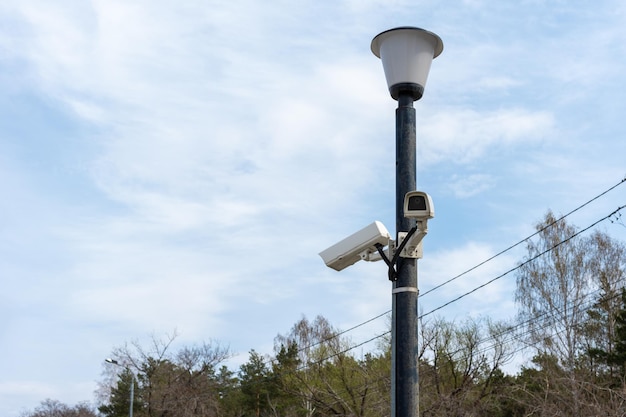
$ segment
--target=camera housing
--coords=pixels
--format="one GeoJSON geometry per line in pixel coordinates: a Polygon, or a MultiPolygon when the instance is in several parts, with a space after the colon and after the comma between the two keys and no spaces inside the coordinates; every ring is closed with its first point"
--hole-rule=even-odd
{"type": "Polygon", "coordinates": [[[337,271],[339,271],[357,262],[362,259],[369,260],[377,260],[369,255],[377,252],[376,245],[379,244],[386,247],[392,238],[385,226],[380,221],[376,221],[321,252],[319,254],[327,266],[337,271]]]}
{"type": "Polygon", "coordinates": [[[404,205],[404,216],[407,218],[413,218],[419,221],[426,220],[434,218],[434,206],[431,198],[427,193],[420,191],[412,191],[405,194],[404,205]]]}
{"type": "Polygon", "coordinates": [[[406,218],[416,219],[415,231],[409,236],[408,232],[398,232],[398,247],[402,244],[404,240],[408,237],[409,239],[403,246],[400,257],[418,259],[422,258],[423,254],[422,241],[428,232],[427,224],[428,220],[434,218],[434,206],[431,198],[427,193],[420,191],[411,191],[405,195],[403,211],[406,218]]]}

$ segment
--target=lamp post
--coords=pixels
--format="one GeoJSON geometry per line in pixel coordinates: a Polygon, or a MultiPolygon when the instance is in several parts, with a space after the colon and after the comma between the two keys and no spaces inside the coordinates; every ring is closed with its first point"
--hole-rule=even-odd
{"type": "Polygon", "coordinates": [[[116,360],[109,358],[105,358],[105,362],[113,364],[119,366],[123,367],[131,373],[131,375],[130,396],[129,417],[133,417],[133,412],[134,392],[134,385],[135,377],[133,372],[127,367],[121,364],[116,360]]]}
{"type": "MultiPolygon", "coordinates": [[[[371,50],[377,57],[381,58],[390,94],[398,103],[396,114],[396,242],[400,232],[406,232],[415,226],[416,220],[404,217],[403,206],[405,194],[416,189],[416,127],[414,102],[422,97],[432,60],[442,52],[443,44],[438,35],[416,27],[398,27],[378,34],[372,41],[371,50]]],[[[419,413],[418,334],[417,310],[418,294],[417,259],[398,257],[396,280],[392,284],[392,376],[391,409],[392,417],[417,417],[419,413]]]]}

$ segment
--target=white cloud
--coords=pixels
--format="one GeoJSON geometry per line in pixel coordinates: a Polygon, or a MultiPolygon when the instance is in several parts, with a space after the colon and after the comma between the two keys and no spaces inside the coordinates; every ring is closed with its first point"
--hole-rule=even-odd
{"type": "Polygon", "coordinates": [[[495,150],[514,147],[525,147],[550,138],[554,127],[553,117],[549,112],[539,111],[531,111],[524,109],[504,109],[493,111],[481,111],[459,108],[447,108],[428,117],[428,122],[418,127],[425,137],[420,143],[420,152],[423,163],[430,166],[442,162],[452,162],[458,164],[467,164],[495,150]]]}
{"type": "Polygon", "coordinates": [[[495,181],[491,176],[483,174],[471,174],[463,177],[453,176],[450,181],[449,187],[457,198],[467,198],[472,197],[492,187],[495,181]]]}
{"type": "Polygon", "coordinates": [[[506,90],[523,85],[522,81],[518,79],[504,75],[491,75],[479,79],[476,87],[487,89],[501,89],[506,90]]]}
{"type": "Polygon", "coordinates": [[[464,297],[439,311],[435,314],[450,316],[462,316],[466,314],[491,316],[500,318],[511,317],[516,312],[512,296],[515,286],[515,278],[512,272],[473,292],[472,291],[507,272],[516,265],[517,258],[514,258],[512,253],[503,254],[475,268],[479,264],[493,257],[496,253],[490,245],[470,241],[460,247],[431,254],[420,263],[420,286],[423,299],[419,299],[423,309],[422,313],[428,313],[460,296],[464,297]],[[429,294],[425,293],[438,285],[443,285],[429,294]]]}

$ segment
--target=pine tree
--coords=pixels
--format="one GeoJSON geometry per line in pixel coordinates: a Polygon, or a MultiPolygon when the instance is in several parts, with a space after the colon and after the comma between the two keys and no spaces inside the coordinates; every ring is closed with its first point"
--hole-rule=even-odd
{"type": "MultiPolygon", "coordinates": [[[[110,403],[99,406],[98,410],[104,417],[125,417],[129,415],[130,401],[130,388],[134,377],[131,371],[126,369],[119,375],[119,379],[116,386],[111,389],[110,398],[110,403]]],[[[135,384],[133,399],[133,410],[135,414],[137,412],[142,408],[140,396],[138,394],[138,388],[135,384]]]]}
{"type": "Polygon", "coordinates": [[[622,305],[616,316],[616,322],[614,346],[613,352],[609,356],[609,362],[614,365],[620,368],[621,372],[620,375],[622,383],[625,381],[626,375],[626,289],[622,287],[621,297],[622,305]]]}

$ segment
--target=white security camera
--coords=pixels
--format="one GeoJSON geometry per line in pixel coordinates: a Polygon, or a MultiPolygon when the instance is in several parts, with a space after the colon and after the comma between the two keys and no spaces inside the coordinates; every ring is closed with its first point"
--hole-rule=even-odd
{"type": "Polygon", "coordinates": [[[370,257],[370,255],[377,251],[376,245],[388,246],[391,237],[384,225],[378,221],[375,222],[326,249],[319,254],[327,266],[338,271],[339,271],[353,264],[362,259],[369,260],[377,260],[375,256],[370,257]]]}
{"type": "Polygon", "coordinates": [[[427,193],[419,191],[412,191],[405,194],[404,205],[404,216],[407,218],[413,218],[419,221],[431,219],[434,217],[434,206],[431,198],[427,193]]]}
{"type": "Polygon", "coordinates": [[[416,226],[410,233],[404,232],[398,232],[398,247],[401,247],[400,257],[417,259],[422,258],[423,254],[422,245],[422,241],[428,232],[427,223],[428,219],[434,218],[434,206],[431,198],[427,193],[419,191],[412,191],[405,194],[404,207],[404,217],[409,218],[416,219],[416,226]],[[403,241],[408,238],[406,242],[403,241]]]}

